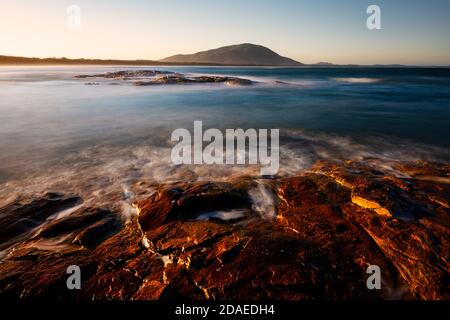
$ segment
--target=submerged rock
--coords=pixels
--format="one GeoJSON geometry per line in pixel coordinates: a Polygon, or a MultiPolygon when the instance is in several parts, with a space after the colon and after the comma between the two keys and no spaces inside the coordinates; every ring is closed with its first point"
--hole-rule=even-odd
{"type": "Polygon", "coordinates": [[[109,211],[97,208],[82,208],[68,216],[51,222],[40,229],[38,236],[45,238],[50,238],[55,237],[62,234],[66,234],[78,230],[85,228],[91,224],[96,222],[105,218],[111,214],[109,211]]]}
{"type": "Polygon", "coordinates": [[[50,192],[38,198],[32,199],[27,197],[19,199],[5,206],[0,208],[0,250],[4,249],[15,242],[22,240],[22,238],[30,235],[36,227],[40,226],[46,219],[64,210],[77,205],[83,201],[80,197],[71,195],[67,196],[57,193],[50,192]]]}

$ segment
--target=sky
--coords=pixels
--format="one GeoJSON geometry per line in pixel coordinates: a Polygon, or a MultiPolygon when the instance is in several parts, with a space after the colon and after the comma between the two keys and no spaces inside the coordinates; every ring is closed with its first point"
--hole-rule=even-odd
{"type": "Polygon", "coordinates": [[[266,46],[280,54],[305,63],[327,62],[343,64],[383,64],[450,65],[450,0],[229,0],[225,1],[205,0],[0,0],[0,55],[44,57],[135,59],[160,59],[175,54],[196,52],[233,44],[252,43],[266,46]],[[369,30],[366,25],[367,7],[373,3],[381,8],[381,30],[369,30]],[[69,5],[77,5],[80,9],[80,29],[68,28],[66,22],[69,16],[66,10],[69,5]]]}

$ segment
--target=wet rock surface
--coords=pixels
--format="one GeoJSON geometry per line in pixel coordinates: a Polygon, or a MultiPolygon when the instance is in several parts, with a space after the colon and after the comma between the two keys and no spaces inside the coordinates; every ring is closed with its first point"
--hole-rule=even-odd
{"type": "Polygon", "coordinates": [[[46,220],[58,212],[71,207],[82,202],[82,199],[77,196],[67,196],[57,193],[50,192],[37,199],[24,198],[19,199],[5,206],[0,208],[0,251],[14,242],[20,241],[24,237],[29,236],[34,229],[40,225],[46,220]]]}
{"type": "Polygon", "coordinates": [[[308,172],[291,177],[267,179],[240,178],[224,182],[179,183],[175,185],[161,185],[148,194],[141,194],[132,202],[137,212],[129,221],[124,221],[112,210],[79,205],[80,198],[60,195],[48,195],[32,200],[12,203],[0,208],[4,244],[10,234],[21,235],[20,241],[9,245],[0,263],[0,297],[4,299],[50,298],[55,299],[356,299],[449,299],[449,252],[450,244],[448,199],[450,193],[449,166],[429,163],[395,163],[381,170],[368,161],[319,162],[308,172]],[[78,264],[82,273],[82,289],[70,291],[66,286],[66,267],[78,264]],[[382,289],[369,291],[366,285],[368,265],[379,265],[382,275],[382,289]],[[7,227],[16,221],[12,217],[34,219],[33,232],[23,233],[7,227]],[[46,220],[51,215],[75,206],[73,212],[59,215],[58,219],[46,220]],[[262,215],[261,208],[272,213],[262,215]]]}

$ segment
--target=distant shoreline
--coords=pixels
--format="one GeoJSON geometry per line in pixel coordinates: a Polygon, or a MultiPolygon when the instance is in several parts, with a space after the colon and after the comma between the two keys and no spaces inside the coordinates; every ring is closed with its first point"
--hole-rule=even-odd
{"type": "MultiPolygon", "coordinates": [[[[179,65],[183,65],[179,63],[174,63],[162,62],[151,60],[128,60],[106,59],[79,59],[57,58],[30,58],[26,57],[6,56],[0,56],[0,66],[11,65],[25,65],[23,66],[32,65],[126,65],[149,66],[179,65]]],[[[202,64],[198,63],[195,65],[211,65],[209,64],[202,64]]]]}
{"type": "Polygon", "coordinates": [[[284,68],[343,68],[347,67],[364,68],[450,68],[450,66],[444,65],[411,65],[391,64],[383,65],[379,64],[373,65],[367,65],[349,64],[345,65],[337,64],[305,64],[297,66],[282,66],[257,64],[253,65],[245,64],[225,64],[203,63],[194,62],[190,63],[172,62],[167,62],[151,60],[127,60],[105,59],[79,59],[57,58],[35,58],[0,55],[0,67],[11,66],[96,66],[193,66],[216,67],[261,67],[284,68]]]}
{"type": "Polygon", "coordinates": [[[102,64],[82,63],[78,64],[76,63],[70,64],[52,63],[38,64],[40,63],[18,64],[5,64],[0,62],[0,68],[11,67],[66,67],[71,66],[75,67],[77,66],[92,67],[96,66],[101,67],[205,67],[218,68],[222,67],[237,68],[262,68],[285,69],[303,69],[314,68],[318,69],[321,68],[325,69],[340,68],[371,68],[378,69],[376,68],[389,69],[450,69],[450,66],[418,66],[400,65],[396,66],[384,65],[343,65],[321,66],[312,65],[294,66],[280,66],[258,65],[222,65],[200,64],[143,64],[102,64]]]}
{"type": "Polygon", "coordinates": [[[2,61],[0,57],[0,67],[42,67],[49,66],[56,67],[79,66],[99,66],[110,67],[114,66],[133,67],[218,67],[216,68],[224,67],[259,68],[263,67],[267,68],[286,69],[297,69],[320,68],[326,69],[337,68],[389,68],[396,69],[394,68],[427,69],[450,69],[450,66],[437,66],[433,65],[429,66],[413,65],[359,65],[351,64],[347,65],[337,64],[329,65],[323,66],[325,65],[306,64],[301,66],[282,66],[260,65],[242,65],[198,63],[157,63],[159,62],[151,63],[142,63],[130,61],[126,61],[114,63],[110,62],[80,62],[76,61],[64,62],[53,62],[49,63],[45,62],[24,62],[10,63],[2,61]]]}

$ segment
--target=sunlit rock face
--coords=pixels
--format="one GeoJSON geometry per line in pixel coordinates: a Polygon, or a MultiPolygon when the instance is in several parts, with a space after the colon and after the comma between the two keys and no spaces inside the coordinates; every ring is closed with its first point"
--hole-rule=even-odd
{"type": "Polygon", "coordinates": [[[448,299],[450,233],[449,228],[449,166],[429,163],[392,163],[380,170],[369,161],[318,162],[307,172],[293,176],[268,179],[241,177],[219,182],[179,182],[155,186],[143,181],[136,182],[133,190],[132,209],[128,208],[127,219],[119,209],[107,209],[84,203],[80,197],[53,193],[17,200],[0,208],[2,259],[0,265],[0,298],[5,299],[50,298],[57,299],[314,299],[448,299]],[[67,266],[79,265],[82,272],[82,289],[70,291],[66,288],[67,266]],[[378,265],[383,273],[381,290],[368,290],[366,285],[368,265],[378,265]]]}

